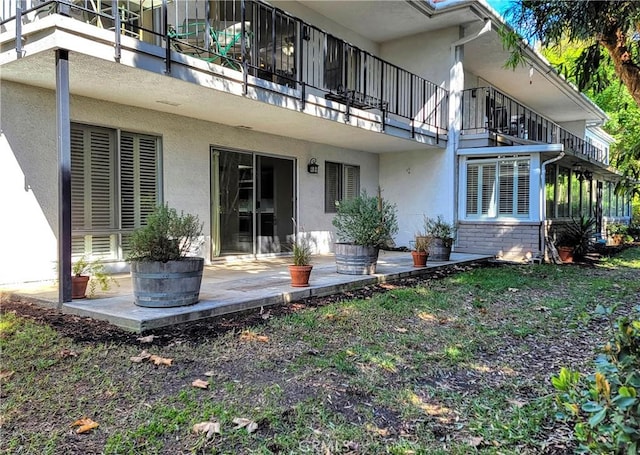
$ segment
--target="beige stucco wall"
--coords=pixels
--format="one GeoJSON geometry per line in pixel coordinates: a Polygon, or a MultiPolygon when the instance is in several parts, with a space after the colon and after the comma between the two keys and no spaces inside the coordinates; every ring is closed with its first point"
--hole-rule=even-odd
{"type": "Polygon", "coordinates": [[[471,222],[461,221],[458,227],[458,237],[454,249],[458,252],[468,252],[489,254],[511,260],[523,260],[528,251],[534,256],[540,255],[540,223],[516,222],[471,222]]]}
{"type": "MultiPolygon", "coordinates": [[[[298,180],[298,222],[318,238],[319,253],[328,253],[333,239],[332,214],[324,214],[324,160],[360,165],[362,188],[374,194],[378,185],[378,155],[250,131],[194,119],[76,96],[71,97],[71,121],[158,135],[162,136],[162,176],[164,200],[178,209],[197,214],[205,222],[204,233],[210,234],[210,145],[269,154],[296,159],[298,180]],[[306,166],[312,156],[320,162],[320,173],[314,176],[307,173],[306,166]]],[[[55,92],[3,81],[1,89],[2,103],[1,117],[3,134],[0,143],[0,189],[2,193],[2,222],[0,226],[0,283],[17,282],[27,279],[42,279],[54,276],[57,253],[56,241],[58,216],[55,92]],[[15,266],[15,256],[22,254],[30,259],[22,266],[15,266]],[[31,188],[25,192],[25,180],[31,188]]],[[[207,237],[205,257],[209,258],[207,237]]]]}
{"type": "Polygon", "coordinates": [[[422,77],[440,86],[448,89],[450,70],[453,63],[451,52],[451,44],[460,38],[458,26],[431,32],[421,33],[382,44],[380,50],[380,57],[422,77]]]}
{"type": "Polygon", "coordinates": [[[454,212],[454,182],[452,178],[453,172],[451,160],[447,159],[447,152],[443,150],[420,150],[411,152],[382,154],[380,160],[380,184],[385,198],[396,203],[398,210],[399,232],[396,238],[397,246],[408,246],[417,232],[423,230],[423,223],[424,215],[433,216],[440,214],[449,220],[453,220],[454,212]]]}

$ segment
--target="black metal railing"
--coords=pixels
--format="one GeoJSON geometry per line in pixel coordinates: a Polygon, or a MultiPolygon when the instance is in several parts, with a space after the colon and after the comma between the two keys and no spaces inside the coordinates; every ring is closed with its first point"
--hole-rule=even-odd
{"type": "MultiPolygon", "coordinates": [[[[277,8],[252,0],[168,2],[164,0],[139,1],[129,0],[53,0],[42,3],[38,0],[11,0],[3,2],[1,23],[8,22],[9,15],[22,17],[20,23],[52,13],[60,13],[103,28],[121,31],[120,35],[125,35],[166,48],[167,72],[171,70],[171,50],[244,72],[245,88],[248,75],[300,90],[302,102],[311,90],[329,100],[345,104],[347,116],[350,108],[381,110],[382,122],[390,114],[410,120],[412,134],[417,127],[426,126],[438,133],[447,131],[448,92],[434,83],[375,56],[277,8]]],[[[119,37],[115,54],[119,59],[119,37]]]]}
{"type": "Polygon", "coordinates": [[[462,134],[469,134],[489,132],[528,141],[552,144],[557,143],[563,144],[566,150],[586,157],[596,161],[606,163],[608,157],[604,151],[564,129],[557,124],[492,87],[477,87],[479,88],[464,90],[462,100],[462,134]]]}

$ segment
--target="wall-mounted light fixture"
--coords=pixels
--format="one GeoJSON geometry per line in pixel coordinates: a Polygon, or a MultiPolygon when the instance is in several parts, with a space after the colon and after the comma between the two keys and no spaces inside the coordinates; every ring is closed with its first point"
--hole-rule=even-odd
{"type": "Polygon", "coordinates": [[[593,173],[591,171],[587,170],[586,169],[583,173],[584,177],[588,180],[591,181],[593,177],[593,173]]]}
{"type": "Polygon", "coordinates": [[[311,158],[309,162],[307,167],[308,171],[308,173],[313,174],[318,174],[319,170],[319,166],[317,163],[317,162],[316,158],[311,158]]]}

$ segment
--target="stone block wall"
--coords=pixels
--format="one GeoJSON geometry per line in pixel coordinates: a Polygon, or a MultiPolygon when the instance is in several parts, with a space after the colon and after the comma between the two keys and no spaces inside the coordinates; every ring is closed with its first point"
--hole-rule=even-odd
{"type": "Polygon", "coordinates": [[[508,260],[524,260],[529,252],[535,257],[542,255],[540,243],[540,224],[528,222],[519,223],[515,222],[486,222],[480,221],[476,222],[462,221],[458,223],[458,237],[453,251],[459,252],[489,254],[508,260]]]}

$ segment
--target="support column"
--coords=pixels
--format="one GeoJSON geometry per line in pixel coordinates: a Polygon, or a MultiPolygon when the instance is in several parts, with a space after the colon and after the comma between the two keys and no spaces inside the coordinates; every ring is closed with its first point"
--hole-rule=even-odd
{"type": "Polygon", "coordinates": [[[59,291],[58,308],[60,309],[65,301],[69,303],[72,299],[71,270],[72,266],[71,259],[71,165],[70,120],[69,71],[68,50],[60,49],[56,51],[56,109],[57,131],[57,146],[59,167],[58,190],[58,271],[59,291]]]}

